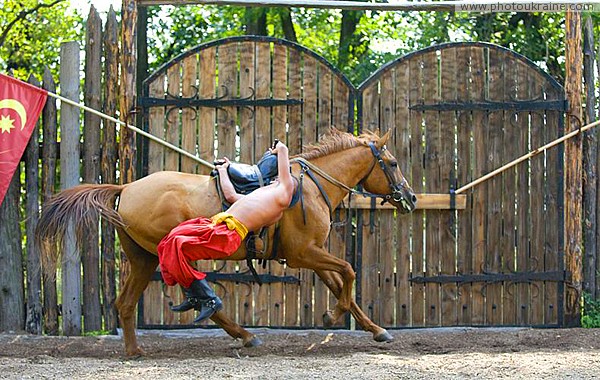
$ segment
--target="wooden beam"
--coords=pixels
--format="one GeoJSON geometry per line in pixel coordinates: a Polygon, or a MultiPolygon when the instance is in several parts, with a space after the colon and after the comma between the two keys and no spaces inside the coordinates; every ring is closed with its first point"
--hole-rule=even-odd
{"type": "MultiPolygon", "coordinates": [[[[291,0],[137,0],[138,6],[172,5],[178,6],[185,5],[229,5],[249,7],[265,7],[310,8],[356,10],[403,11],[446,11],[451,12],[464,10],[477,12],[488,11],[509,11],[519,5],[527,5],[529,10],[536,5],[543,9],[547,9],[549,1],[545,0],[508,0],[494,1],[493,4],[488,0],[462,1],[449,1],[445,0],[439,1],[422,1],[418,2],[408,1],[397,1],[392,3],[384,2],[356,1],[321,0],[303,0],[299,1],[291,0]]],[[[553,0],[552,4],[558,12],[568,9],[568,4],[573,4],[573,0],[553,0]]],[[[589,7],[584,10],[591,10],[589,7]]]]}
{"type": "MultiPolygon", "coordinates": [[[[565,188],[564,192],[565,216],[565,229],[564,233],[565,245],[565,269],[571,273],[571,279],[564,288],[564,326],[576,326],[580,324],[581,309],[580,305],[582,286],[582,258],[583,252],[582,239],[582,139],[580,135],[565,143],[565,188]]],[[[565,22],[565,50],[566,64],[565,89],[569,105],[566,120],[566,132],[577,130],[580,126],[577,121],[582,120],[582,76],[583,58],[581,42],[581,12],[567,12],[565,22]]]]}
{"type": "MultiPolygon", "coordinates": [[[[446,210],[450,209],[450,194],[417,194],[417,209],[431,209],[446,210]]],[[[350,206],[362,209],[371,209],[371,198],[359,196],[353,196],[351,200],[350,206]]],[[[467,195],[456,195],[456,204],[455,209],[462,210],[466,208],[467,199],[467,195]]],[[[394,209],[395,207],[388,203],[381,205],[381,199],[377,199],[376,204],[376,209],[394,209]]],[[[348,205],[348,198],[345,198],[344,204],[348,205]]]]}

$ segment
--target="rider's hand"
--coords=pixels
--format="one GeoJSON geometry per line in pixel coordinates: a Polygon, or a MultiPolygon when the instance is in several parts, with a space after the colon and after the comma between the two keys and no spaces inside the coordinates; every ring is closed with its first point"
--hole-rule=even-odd
{"type": "Polygon", "coordinates": [[[229,166],[231,162],[230,161],[227,157],[223,157],[223,159],[219,160],[216,161],[215,164],[217,170],[226,170],[229,166]]]}
{"type": "Polygon", "coordinates": [[[283,142],[279,141],[278,141],[274,147],[275,148],[270,148],[270,152],[275,155],[276,154],[284,150],[287,151],[288,149],[286,145],[283,142]]]}

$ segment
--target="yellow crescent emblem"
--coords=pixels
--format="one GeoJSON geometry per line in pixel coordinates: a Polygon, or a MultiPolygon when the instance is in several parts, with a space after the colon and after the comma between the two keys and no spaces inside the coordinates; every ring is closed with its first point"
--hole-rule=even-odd
{"type": "Polygon", "coordinates": [[[2,99],[4,100],[0,100],[0,109],[6,108],[11,109],[12,109],[17,112],[21,120],[21,130],[23,130],[27,120],[27,114],[24,106],[18,100],[14,99],[2,99]]]}

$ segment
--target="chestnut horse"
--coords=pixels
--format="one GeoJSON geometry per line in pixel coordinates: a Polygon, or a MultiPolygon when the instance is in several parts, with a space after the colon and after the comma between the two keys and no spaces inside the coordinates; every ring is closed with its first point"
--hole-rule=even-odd
{"type": "MultiPolygon", "coordinates": [[[[174,227],[185,220],[200,216],[209,217],[221,211],[221,202],[215,186],[215,179],[208,176],[165,171],[154,173],[134,182],[123,185],[98,185],[84,184],[61,192],[48,202],[40,218],[36,238],[41,250],[46,273],[54,275],[60,246],[70,223],[74,223],[78,242],[84,237],[87,226],[97,224],[96,210],[116,227],[122,247],[130,264],[130,272],[116,301],[127,355],[131,356],[143,354],[143,350],[138,346],[135,333],[135,311],[137,303],[157,267],[157,244],[174,227]],[[119,200],[115,211],[116,196],[119,200]]],[[[278,255],[291,268],[313,269],[338,299],[335,309],[323,315],[325,327],[331,327],[349,310],[363,330],[371,332],[375,341],[388,341],[393,338],[386,330],[372,322],[352,299],[352,291],[355,273],[349,263],[328,253],[324,246],[330,230],[330,208],[337,207],[352,188],[360,184],[371,195],[378,195],[390,202],[403,214],[415,209],[416,197],[398,167],[397,160],[384,148],[390,132],[381,137],[372,133],[357,136],[331,128],[330,134],[323,136],[320,143],[307,147],[307,151],[292,159],[292,174],[297,178],[302,177],[302,201],[286,211],[280,222],[280,236],[278,255]]],[[[244,346],[248,347],[260,344],[260,340],[219,311],[211,319],[233,337],[242,339],[244,346]]],[[[247,258],[244,245],[226,260],[241,260],[247,258]]]]}

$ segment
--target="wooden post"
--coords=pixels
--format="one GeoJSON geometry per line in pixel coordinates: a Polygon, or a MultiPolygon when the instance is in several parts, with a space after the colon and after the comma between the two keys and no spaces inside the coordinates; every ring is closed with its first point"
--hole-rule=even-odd
{"type": "MultiPolygon", "coordinates": [[[[76,246],[74,227],[72,221],[68,227],[64,242],[64,250],[62,258],[62,311],[63,331],[64,335],[81,335],[81,259],[76,246]]],[[[63,103],[61,105],[61,117],[60,121],[61,129],[60,159],[61,171],[61,189],[67,189],[79,184],[80,172],[80,126],[79,122],[80,112],[79,108],[63,103]]],[[[79,80],[80,51],[79,44],[74,41],[61,44],[60,63],[60,77],[61,95],[73,101],[79,101],[79,80]]]]}
{"type": "MultiPolygon", "coordinates": [[[[106,220],[102,219],[102,231],[101,240],[102,260],[101,264],[103,284],[104,284],[102,297],[103,303],[103,312],[106,330],[116,333],[117,323],[117,317],[114,303],[116,298],[115,257],[115,230],[106,220]]],[[[105,75],[104,112],[111,116],[116,117],[118,90],[118,36],[116,15],[111,5],[107,18],[104,35],[105,69],[105,75]]],[[[116,183],[116,167],[117,155],[116,126],[105,119],[103,128],[102,151],[102,175],[103,183],[116,183]]]]}
{"type": "MultiPolygon", "coordinates": [[[[135,124],[129,116],[135,104],[136,74],[135,72],[136,68],[135,59],[136,55],[135,38],[135,30],[137,23],[137,9],[135,0],[122,0],[121,27],[121,70],[120,93],[120,114],[122,119],[129,124],[135,124]]],[[[135,180],[135,175],[136,159],[135,150],[136,144],[135,139],[135,135],[129,128],[120,128],[119,158],[120,184],[129,183],[135,180]]],[[[130,270],[126,255],[121,255],[120,275],[122,284],[127,277],[130,270]]]]}
{"type": "MultiPolygon", "coordinates": [[[[83,312],[86,331],[98,331],[102,329],[102,317],[100,304],[99,259],[99,232],[97,224],[85,232],[87,233],[82,256],[83,270],[83,312]]],[[[102,41],[102,22],[96,10],[92,4],[87,20],[85,68],[84,101],[87,106],[99,110],[101,105],[101,89],[102,73],[101,69],[102,41]]],[[[83,179],[85,183],[99,184],[101,151],[100,146],[100,117],[86,111],[84,114],[83,179]]]]}
{"type": "MultiPolygon", "coordinates": [[[[43,110],[43,141],[42,164],[42,203],[44,206],[54,193],[55,182],[56,178],[57,142],[57,118],[56,99],[49,97],[43,110]]],[[[56,280],[43,274],[44,310],[44,329],[47,335],[58,335],[58,316],[56,280]]],[[[45,67],[43,78],[43,88],[51,92],[56,92],[56,86],[54,80],[48,67],[45,67]]]]}
{"type": "MultiPolygon", "coordinates": [[[[137,22],[137,8],[135,0],[123,0],[122,5],[121,38],[121,76],[120,99],[120,114],[123,120],[130,124],[135,125],[134,121],[130,117],[135,105],[136,77],[136,40],[135,33],[137,22]]],[[[119,158],[120,156],[120,165],[121,183],[128,183],[135,180],[136,155],[135,154],[135,134],[130,130],[122,127],[121,132],[119,158]]]]}
{"type": "MultiPolygon", "coordinates": [[[[32,334],[42,334],[42,329],[41,278],[41,269],[40,252],[36,248],[34,242],[34,236],[39,216],[39,186],[38,181],[39,151],[39,123],[33,130],[29,143],[25,152],[26,174],[26,231],[27,241],[26,245],[27,265],[27,295],[26,318],[25,330],[32,334]]],[[[37,80],[32,74],[29,79],[29,83],[37,87],[41,86],[37,80]]]]}
{"type": "MultiPolygon", "coordinates": [[[[594,296],[596,285],[596,265],[597,239],[596,235],[597,223],[596,211],[597,203],[597,159],[598,155],[597,138],[597,129],[595,128],[584,133],[583,150],[583,206],[584,212],[583,221],[584,225],[583,234],[583,244],[585,248],[583,287],[584,291],[594,296]]],[[[584,34],[584,73],[586,97],[586,124],[596,121],[595,104],[595,77],[594,68],[595,54],[592,18],[588,16],[585,21],[584,34]]]]}
{"type": "Polygon", "coordinates": [[[24,328],[24,294],[22,253],[21,240],[19,203],[20,189],[20,164],[16,169],[0,207],[0,267],[2,271],[0,278],[0,331],[18,331],[24,328]]]}
{"type": "MultiPolygon", "coordinates": [[[[576,326],[580,325],[582,278],[582,142],[582,137],[578,136],[565,142],[565,269],[570,275],[570,280],[565,288],[565,305],[564,326],[576,326]]],[[[565,88],[569,106],[566,119],[566,128],[567,132],[577,129],[582,118],[582,71],[581,20],[581,12],[567,12],[565,21],[566,57],[566,67],[565,88]]]]}

